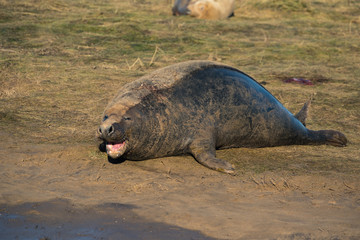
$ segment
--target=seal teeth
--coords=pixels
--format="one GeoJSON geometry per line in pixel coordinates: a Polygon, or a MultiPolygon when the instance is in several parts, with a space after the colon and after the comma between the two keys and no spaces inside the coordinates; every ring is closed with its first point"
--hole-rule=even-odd
{"type": "Polygon", "coordinates": [[[126,149],[126,143],[124,140],[123,142],[117,143],[107,143],[106,146],[106,151],[109,156],[113,158],[117,158],[124,154],[124,153],[126,149]]]}

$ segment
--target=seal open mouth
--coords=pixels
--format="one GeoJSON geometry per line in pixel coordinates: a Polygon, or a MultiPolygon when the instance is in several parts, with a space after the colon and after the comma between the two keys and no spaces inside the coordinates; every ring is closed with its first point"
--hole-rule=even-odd
{"type": "Polygon", "coordinates": [[[122,155],[123,155],[126,149],[126,141],[124,141],[120,143],[107,143],[106,146],[106,151],[109,157],[110,156],[112,158],[118,158],[122,155]]]}

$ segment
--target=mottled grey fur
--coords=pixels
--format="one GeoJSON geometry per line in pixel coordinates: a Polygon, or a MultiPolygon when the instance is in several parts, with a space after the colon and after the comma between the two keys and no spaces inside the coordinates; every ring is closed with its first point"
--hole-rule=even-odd
{"type": "Polygon", "coordinates": [[[233,173],[234,169],[231,164],[215,157],[215,150],[238,147],[265,147],[296,144],[329,144],[337,146],[345,146],[347,142],[346,138],[342,133],[331,130],[311,131],[304,126],[308,107],[307,103],[295,118],[285,107],[262,86],[249,76],[234,68],[218,63],[207,61],[189,61],[160,69],[122,87],[118,93],[105,109],[102,123],[98,132],[98,137],[104,141],[102,146],[106,146],[110,159],[116,158],[120,159],[141,160],[174,155],[191,154],[200,163],[212,169],[229,173],[233,173]]]}

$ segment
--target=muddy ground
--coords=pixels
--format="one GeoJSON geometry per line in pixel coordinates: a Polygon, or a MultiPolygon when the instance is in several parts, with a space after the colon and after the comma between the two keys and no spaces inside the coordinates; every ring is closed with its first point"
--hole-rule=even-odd
{"type": "MultiPolygon", "coordinates": [[[[325,175],[313,174],[292,174],[288,172],[264,172],[260,174],[238,172],[235,177],[210,170],[198,164],[189,156],[165,158],[136,162],[127,161],[120,164],[112,164],[106,161],[106,156],[101,160],[95,160],[85,156],[89,149],[97,147],[90,145],[63,146],[44,144],[34,145],[23,144],[19,141],[1,142],[0,149],[1,164],[0,169],[1,182],[0,209],[0,239],[7,239],[360,239],[360,203],[359,178],[338,174],[325,175]]],[[[269,149],[257,149],[253,151],[266,151],[269,149]]]]}

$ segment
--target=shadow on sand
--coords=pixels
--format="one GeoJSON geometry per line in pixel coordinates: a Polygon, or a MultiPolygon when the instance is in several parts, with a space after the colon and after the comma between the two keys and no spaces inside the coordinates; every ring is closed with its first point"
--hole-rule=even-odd
{"type": "Polygon", "coordinates": [[[146,221],[131,210],[137,207],[130,205],[126,205],[114,203],[110,203],[94,206],[76,206],[67,200],[61,199],[56,199],[45,202],[31,203],[26,203],[19,205],[0,205],[0,239],[41,239],[45,240],[60,239],[79,239],[83,240],[98,239],[157,239],[214,239],[204,235],[198,231],[194,231],[163,223],[153,222],[146,221]]]}

